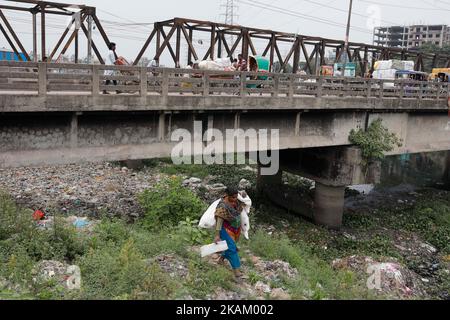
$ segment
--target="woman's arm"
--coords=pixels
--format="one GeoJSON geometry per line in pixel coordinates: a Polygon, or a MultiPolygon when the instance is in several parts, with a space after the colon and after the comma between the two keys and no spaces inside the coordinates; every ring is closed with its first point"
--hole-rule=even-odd
{"type": "Polygon", "coordinates": [[[217,243],[221,241],[220,234],[223,224],[224,220],[222,219],[224,218],[216,217],[216,225],[215,234],[215,238],[214,242],[217,243]]]}

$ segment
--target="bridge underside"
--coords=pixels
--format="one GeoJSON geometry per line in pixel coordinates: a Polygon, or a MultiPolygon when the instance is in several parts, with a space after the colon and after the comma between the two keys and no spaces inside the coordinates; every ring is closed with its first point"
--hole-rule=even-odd
{"type": "MultiPolygon", "coordinates": [[[[111,161],[170,157],[173,148],[178,142],[171,141],[171,137],[176,129],[185,129],[193,134],[194,121],[201,121],[204,133],[207,129],[219,129],[224,135],[227,129],[257,130],[264,129],[278,129],[280,138],[279,150],[343,146],[349,145],[348,136],[352,129],[363,128],[376,119],[381,118],[386,126],[404,141],[403,146],[391,154],[428,152],[450,150],[449,131],[445,130],[448,123],[448,115],[443,112],[398,113],[390,112],[377,113],[361,111],[311,111],[283,110],[235,112],[231,110],[198,112],[192,111],[169,111],[161,112],[151,111],[117,112],[19,112],[3,113],[0,119],[0,167],[34,166],[95,161],[111,161]]],[[[249,143],[250,151],[264,150],[266,146],[259,146],[256,140],[249,143]]]]}

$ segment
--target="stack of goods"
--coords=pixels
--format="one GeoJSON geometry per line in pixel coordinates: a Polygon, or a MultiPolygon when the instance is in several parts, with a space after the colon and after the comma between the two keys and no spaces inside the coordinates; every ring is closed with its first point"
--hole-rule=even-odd
{"type": "Polygon", "coordinates": [[[378,79],[395,79],[397,71],[414,71],[414,61],[389,60],[376,61],[373,76],[373,78],[378,79]]]}

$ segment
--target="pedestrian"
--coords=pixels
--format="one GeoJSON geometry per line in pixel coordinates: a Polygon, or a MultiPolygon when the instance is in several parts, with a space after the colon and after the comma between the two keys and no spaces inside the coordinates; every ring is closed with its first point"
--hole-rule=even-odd
{"type": "Polygon", "coordinates": [[[238,200],[239,193],[236,188],[228,187],[225,192],[224,196],[218,205],[215,212],[216,222],[216,232],[214,241],[216,244],[222,241],[226,241],[228,246],[228,250],[224,252],[219,260],[220,264],[227,260],[228,260],[233,270],[237,282],[241,282],[245,278],[240,270],[241,268],[241,261],[238,252],[237,243],[240,237],[242,229],[241,224],[241,214],[244,208],[244,204],[238,200]]]}
{"type": "MultiPolygon", "coordinates": [[[[118,59],[118,57],[116,53],[116,44],[114,43],[110,43],[109,48],[109,50],[106,56],[105,63],[106,65],[111,66],[116,65],[116,63],[118,59]]],[[[111,77],[115,75],[115,71],[110,69],[109,70],[105,70],[104,75],[107,76],[111,77]]],[[[107,79],[105,84],[107,86],[111,84],[111,82],[116,86],[118,85],[117,80],[113,80],[107,79]]],[[[103,90],[103,94],[109,94],[108,90],[103,90]]],[[[117,94],[120,94],[121,92],[117,90],[117,94]]]]}
{"type": "Polygon", "coordinates": [[[242,54],[239,54],[238,57],[238,70],[242,72],[244,72],[248,70],[247,62],[244,58],[242,54]]]}

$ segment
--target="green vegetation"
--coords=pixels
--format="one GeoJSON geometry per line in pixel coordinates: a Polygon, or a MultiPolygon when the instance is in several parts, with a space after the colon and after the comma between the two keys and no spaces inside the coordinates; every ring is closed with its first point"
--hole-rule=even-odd
{"type": "MultiPolygon", "coordinates": [[[[213,233],[197,228],[198,220],[207,205],[195,193],[181,186],[181,178],[172,176],[164,179],[152,189],[138,196],[146,214],[137,223],[129,224],[122,220],[104,217],[90,234],[82,233],[63,223],[61,217],[56,216],[55,227],[50,230],[39,229],[31,219],[32,212],[17,207],[9,196],[0,192],[0,299],[176,299],[188,297],[205,300],[219,288],[239,293],[242,289],[233,282],[233,276],[228,267],[213,265],[202,259],[192,247],[210,243],[213,233]],[[82,289],[70,291],[55,280],[36,282],[36,265],[43,260],[54,260],[81,267],[82,289]],[[176,261],[167,262],[176,269],[180,264],[189,272],[183,276],[167,271],[157,257],[173,256],[176,261]],[[15,285],[4,288],[2,280],[15,285]]],[[[342,232],[332,232],[289,214],[262,199],[255,199],[255,213],[251,217],[252,229],[249,242],[243,239],[239,245],[245,274],[249,277],[247,282],[252,285],[262,281],[274,287],[286,289],[293,299],[351,299],[384,298],[372,294],[366,287],[367,274],[332,269],[332,260],[354,255],[369,256],[382,262],[385,258],[395,258],[412,269],[416,267],[395,245],[395,233],[414,235],[436,247],[441,255],[450,255],[450,199],[437,192],[425,192],[413,206],[405,205],[398,208],[386,206],[372,211],[346,213],[342,232]],[[283,260],[298,270],[298,275],[291,278],[281,275],[278,279],[267,280],[251,259],[254,255],[268,261],[283,260]],[[269,224],[273,226],[274,233],[269,234],[266,229],[269,224]]],[[[201,177],[214,175],[219,182],[227,178],[238,180],[245,171],[247,180],[254,181],[255,173],[241,167],[202,167],[204,175],[194,174],[197,167],[186,166],[182,174],[201,177]]],[[[438,270],[435,277],[435,297],[450,289],[450,277],[442,270],[438,270]]],[[[310,183],[289,175],[284,180],[304,194],[309,194],[310,183]]],[[[172,172],[173,167],[165,166],[163,171],[172,172]]]]}
{"type": "Polygon", "coordinates": [[[175,226],[181,221],[187,218],[197,218],[201,212],[206,210],[205,204],[193,193],[189,190],[182,187],[180,178],[168,178],[159,183],[151,190],[147,190],[139,196],[139,201],[145,212],[145,216],[142,222],[145,227],[149,229],[157,228],[163,226],[175,226]]]}

